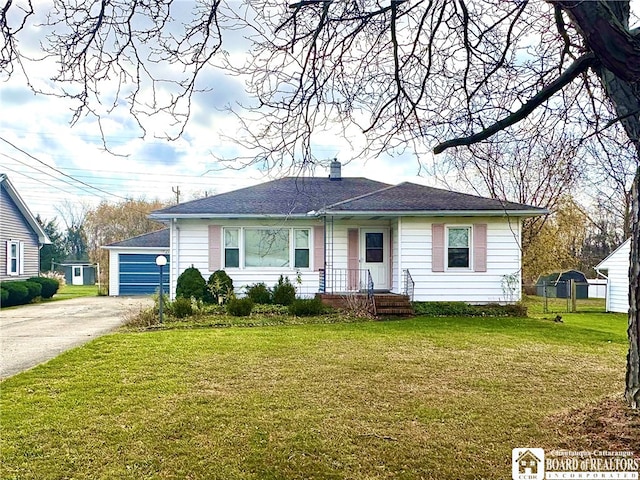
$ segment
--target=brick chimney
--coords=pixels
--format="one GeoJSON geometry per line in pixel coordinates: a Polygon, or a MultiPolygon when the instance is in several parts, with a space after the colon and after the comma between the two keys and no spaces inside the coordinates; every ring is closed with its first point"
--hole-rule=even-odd
{"type": "Polygon", "coordinates": [[[335,159],[331,162],[330,167],[330,172],[329,176],[330,180],[334,181],[338,181],[341,180],[341,163],[336,159],[335,159]]]}

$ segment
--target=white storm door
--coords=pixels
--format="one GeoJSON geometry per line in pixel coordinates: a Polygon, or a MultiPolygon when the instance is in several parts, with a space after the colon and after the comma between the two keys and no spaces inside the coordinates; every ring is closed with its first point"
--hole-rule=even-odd
{"type": "Polygon", "coordinates": [[[361,246],[360,257],[360,268],[369,270],[372,276],[375,290],[386,290],[390,288],[389,279],[389,262],[390,258],[389,245],[389,229],[378,228],[361,229],[360,246],[361,246]]]}

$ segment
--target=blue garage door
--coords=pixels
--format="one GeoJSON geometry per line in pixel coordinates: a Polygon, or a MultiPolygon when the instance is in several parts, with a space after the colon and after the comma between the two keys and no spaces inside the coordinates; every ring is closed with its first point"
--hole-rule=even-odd
{"type": "MultiPolygon", "coordinates": [[[[160,279],[159,268],[155,262],[158,254],[119,254],[119,295],[148,295],[158,292],[160,279]]],[[[164,255],[167,259],[167,264],[163,268],[163,289],[164,293],[169,293],[169,255],[164,255]]]]}

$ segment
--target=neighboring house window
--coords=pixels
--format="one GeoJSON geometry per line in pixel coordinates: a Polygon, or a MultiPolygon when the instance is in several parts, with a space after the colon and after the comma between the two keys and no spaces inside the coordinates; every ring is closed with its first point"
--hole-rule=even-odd
{"type": "Polygon", "coordinates": [[[470,263],[471,227],[456,227],[447,227],[447,264],[448,268],[470,268],[471,264],[470,263]]]}
{"type": "Polygon", "coordinates": [[[224,230],[224,264],[226,268],[237,268],[240,266],[239,251],[239,228],[228,228],[224,230]]]}
{"type": "Polygon", "coordinates": [[[310,231],[307,229],[296,229],[294,232],[295,251],[294,256],[294,268],[309,268],[310,264],[310,255],[309,251],[310,245],[310,231]]]}
{"type": "Polygon", "coordinates": [[[246,268],[255,267],[288,267],[290,264],[290,231],[286,229],[245,228],[244,233],[244,263],[246,268]]]}
{"type": "Polygon", "coordinates": [[[9,240],[7,243],[7,275],[19,275],[22,269],[21,260],[21,242],[17,241],[13,241],[9,240]]]}

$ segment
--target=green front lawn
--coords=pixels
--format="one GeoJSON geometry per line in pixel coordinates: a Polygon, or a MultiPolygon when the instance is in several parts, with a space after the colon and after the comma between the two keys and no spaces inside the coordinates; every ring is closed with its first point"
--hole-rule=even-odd
{"type": "Polygon", "coordinates": [[[50,301],[55,301],[76,298],[81,297],[94,296],[98,296],[98,285],[71,285],[65,284],[59,288],[58,292],[52,297],[50,301]]]}
{"type": "Polygon", "coordinates": [[[573,445],[557,419],[576,409],[622,393],[627,345],[625,316],[610,314],[567,315],[561,325],[545,319],[423,318],[396,321],[266,327],[175,330],[115,334],[103,337],[33,370],[0,383],[1,479],[291,479],[397,479],[510,478],[511,450],[515,447],[559,448],[573,445]]]}

